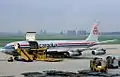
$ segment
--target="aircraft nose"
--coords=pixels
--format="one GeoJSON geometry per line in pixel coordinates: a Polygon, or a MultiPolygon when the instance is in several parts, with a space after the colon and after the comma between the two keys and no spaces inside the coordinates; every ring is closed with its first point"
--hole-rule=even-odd
{"type": "Polygon", "coordinates": [[[5,52],[6,50],[7,49],[1,48],[0,47],[0,52],[5,52]]]}
{"type": "Polygon", "coordinates": [[[2,48],[0,48],[0,52],[2,52],[8,54],[13,54],[13,50],[2,48]]]}

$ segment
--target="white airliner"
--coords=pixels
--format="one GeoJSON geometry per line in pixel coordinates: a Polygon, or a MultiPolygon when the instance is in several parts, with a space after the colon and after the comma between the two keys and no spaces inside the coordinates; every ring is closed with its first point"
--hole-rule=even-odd
{"type": "MultiPolygon", "coordinates": [[[[77,56],[82,55],[81,51],[82,53],[85,49],[86,50],[95,45],[108,42],[114,41],[115,40],[111,40],[100,42],[98,40],[99,33],[98,28],[99,23],[97,22],[95,22],[92,27],[90,34],[85,40],[36,40],[36,42],[37,42],[39,46],[47,46],[48,48],[47,52],[51,53],[52,52],[63,52],[66,54],[64,55],[71,56],[77,56]]],[[[14,46],[15,43],[19,43],[21,48],[25,48],[30,47],[29,42],[27,40],[23,41],[17,41],[9,43],[8,44],[4,46],[5,47],[1,49],[2,52],[10,54],[13,54],[13,51],[15,51],[13,46],[14,46]]],[[[104,51],[95,51],[91,53],[94,54],[103,53],[104,55],[104,51]]],[[[25,37],[27,38],[25,39],[29,38],[30,40],[30,35],[29,37],[25,37]]],[[[34,35],[33,37],[32,35],[32,40],[33,38],[35,39],[34,35]]]]}

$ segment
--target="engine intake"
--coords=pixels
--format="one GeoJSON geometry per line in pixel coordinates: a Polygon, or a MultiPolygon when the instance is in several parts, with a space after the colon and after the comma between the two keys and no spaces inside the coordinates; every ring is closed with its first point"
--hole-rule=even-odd
{"type": "Polygon", "coordinates": [[[94,55],[102,55],[106,54],[106,50],[102,49],[98,50],[93,50],[92,53],[94,55]]]}

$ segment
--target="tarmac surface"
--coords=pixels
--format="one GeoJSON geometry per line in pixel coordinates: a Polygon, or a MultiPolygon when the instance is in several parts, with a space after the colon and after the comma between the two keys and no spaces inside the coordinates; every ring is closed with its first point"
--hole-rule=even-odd
{"type": "MultiPolygon", "coordinates": [[[[82,56],[75,58],[70,59],[69,57],[69,59],[65,59],[61,62],[45,62],[41,61],[29,62],[21,62],[17,61],[13,62],[7,62],[7,60],[10,56],[5,54],[1,52],[0,53],[0,77],[3,76],[9,76],[22,77],[24,77],[20,75],[21,73],[28,72],[39,72],[47,70],[52,70],[67,71],[77,72],[79,70],[89,69],[89,65],[90,59],[87,58],[89,58],[96,57],[92,55],[91,54],[91,50],[88,50],[84,51],[82,56]]],[[[97,45],[96,47],[104,48],[108,49],[106,50],[107,54],[106,55],[98,56],[100,57],[104,57],[108,55],[120,55],[120,44],[112,44],[114,45],[110,44],[112,45],[99,45],[99,46],[97,45]]],[[[120,69],[110,69],[112,70],[107,70],[111,73],[120,73],[120,69]]]]}

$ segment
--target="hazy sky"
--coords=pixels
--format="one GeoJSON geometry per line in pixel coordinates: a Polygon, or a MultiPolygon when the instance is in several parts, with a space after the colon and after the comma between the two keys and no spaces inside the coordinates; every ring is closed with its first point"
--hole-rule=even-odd
{"type": "Polygon", "coordinates": [[[41,29],[45,29],[49,31],[50,32],[57,32],[61,30],[68,30],[77,29],[84,29],[88,30],[91,29],[91,26],[94,21],[96,19],[100,21],[100,23],[99,27],[101,31],[120,31],[120,0],[0,0],[0,32],[4,31],[9,32],[15,32],[19,30],[24,31],[38,31],[38,33],[41,29]]]}

